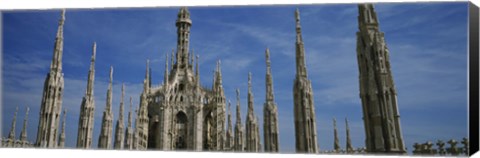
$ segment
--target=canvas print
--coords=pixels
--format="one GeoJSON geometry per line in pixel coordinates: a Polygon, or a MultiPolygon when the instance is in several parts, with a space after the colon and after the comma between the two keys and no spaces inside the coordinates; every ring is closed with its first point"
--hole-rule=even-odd
{"type": "Polygon", "coordinates": [[[469,149],[467,107],[467,28],[468,2],[435,3],[314,4],[308,5],[211,6],[131,8],[111,8],[47,10],[15,10],[2,12],[2,105],[1,148],[37,148],[60,149],[196,151],[328,154],[467,155],[469,149]]]}

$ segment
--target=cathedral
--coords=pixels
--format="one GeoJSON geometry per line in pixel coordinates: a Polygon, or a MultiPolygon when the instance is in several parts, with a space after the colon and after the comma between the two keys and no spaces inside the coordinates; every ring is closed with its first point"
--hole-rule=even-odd
{"type": "MultiPolygon", "coordinates": [[[[220,60],[217,61],[211,88],[200,84],[199,56],[189,49],[191,22],[189,10],[185,7],[180,7],[175,24],[177,31],[177,46],[169,56],[165,54],[165,65],[163,84],[152,86],[150,62],[146,60],[145,75],[138,105],[134,111],[131,96],[126,127],[124,121],[125,87],[122,83],[119,114],[114,127],[114,113],[112,109],[112,95],[113,67],[110,67],[109,81],[98,141],[98,149],[157,150],[219,151],[252,152],[280,152],[278,110],[275,98],[269,48],[265,49],[265,88],[266,94],[263,106],[263,144],[260,139],[260,121],[254,110],[254,100],[252,86],[252,73],[248,74],[247,111],[245,117],[245,124],[242,123],[242,115],[240,109],[240,90],[236,89],[236,119],[233,125],[231,104],[224,93],[221,64],[220,60]]],[[[395,87],[390,68],[388,53],[383,34],[379,29],[376,14],[371,4],[359,4],[359,29],[357,36],[357,53],[360,76],[360,92],[366,136],[367,152],[405,153],[405,149],[401,132],[395,87]]],[[[61,148],[65,147],[66,116],[66,110],[63,110],[63,120],[60,128],[64,82],[62,68],[63,38],[63,28],[65,21],[65,10],[63,10],[60,18],[54,46],[53,58],[44,83],[36,142],[30,144],[26,139],[26,126],[29,109],[27,109],[20,142],[15,138],[16,111],[8,139],[3,139],[1,145],[8,147],[22,147],[61,148]]],[[[298,9],[294,12],[296,24],[295,58],[296,72],[293,87],[293,105],[295,136],[296,153],[319,153],[314,97],[311,81],[308,77],[305,52],[300,23],[300,13],[298,9]]],[[[80,104],[80,112],[78,123],[77,148],[86,149],[92,148],[95,109],[94,94],[96,50],[97,44],[94,41],[88,74],[87,88],[80,104]]],[[[347,128],[347,152],[351,153],[353,149],[351,145],[347,119],[345,121],[347,128]]],[[[340,148],[337,136],[336,122],[334,119],[334,128],[335,138],[334,147],[337,152],[340,148]]]]}

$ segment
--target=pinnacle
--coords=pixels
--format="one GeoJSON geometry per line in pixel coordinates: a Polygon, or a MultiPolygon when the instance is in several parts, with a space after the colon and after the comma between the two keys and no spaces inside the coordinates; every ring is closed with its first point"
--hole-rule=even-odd
{"type": "Polygon", "coordinates": [[[113,81],[113,66],[110,66],[110,85],[113,81]]]}
{"type": "Polygon", "coordinates": [[[92,62],[95,60],[96,56],[96,51],[97,45],[95,41],[93,44],[92,58],[92,62]]]}
{"type": "Polygon", "coordinates": [[[250,71],[248,74],[248,83],[249,93],[251,90],[251,86],[252,88],[251,82],[251,78],[252,74],[250,71]]]}
{"type": "Polygon", "coordinates": [[[61,20],[65,20],[65,15],[66,9],[62,9],[61,16],[61,20]]]}

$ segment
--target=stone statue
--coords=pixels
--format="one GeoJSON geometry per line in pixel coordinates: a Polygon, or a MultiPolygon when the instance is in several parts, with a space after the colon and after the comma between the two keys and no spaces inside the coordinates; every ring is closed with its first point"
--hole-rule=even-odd
{"type": "Polygon", "coordinates": [[[455,156],[459,154],[459,152],[456,146],[456,145],[458,142],[456,140],[452,139],[450,140],[446,143],[450,144],[450,149],[449,147],[448,151],[451,155],[455,156]]]}
{"type": "Polygon", "coordinates": [[[442,140],[438,140],[436,144],[438,148],[438,150],[437,150],[439,155],[445,155],[446,153],[445,149],[444,148],[445,144],[442,140]]]}
{"type": "Polygon", "coordinates": [[[463,149],[464,154],[467,155],[468,155],[469,151],[469,140],[468,139],[464,137],[461,142],[464,146],[463,149]]]}

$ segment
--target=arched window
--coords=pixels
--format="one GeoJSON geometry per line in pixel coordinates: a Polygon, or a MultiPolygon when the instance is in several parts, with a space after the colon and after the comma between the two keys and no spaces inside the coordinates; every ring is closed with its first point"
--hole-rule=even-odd
{"type": "Polygon", "coordinates": [[[179,91],[183,91],[184,89],[184,84],[180,84],[179,87],[179,91]]]}
{"type": "Polygon", "coordinates": [[[205,118],[203,128],[203,150],[213,150],[215,149],[214,145],[215,143],[213,140],[215,134],[215,130],[213,126],[214,125],[214,121],[212,117],[212,113],[210,112],[209,111],[205,118]]]}
{"type": "Polygon", "coordinates": [[[187,129],[188,119],[185,113],[183,112],[178,112],[176,116],[175,125],[176,134],[175,143],[175,149],[178,150],[182,150],[187,149],[187,141],[186,143],[187,137],[187,129]]]}

